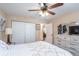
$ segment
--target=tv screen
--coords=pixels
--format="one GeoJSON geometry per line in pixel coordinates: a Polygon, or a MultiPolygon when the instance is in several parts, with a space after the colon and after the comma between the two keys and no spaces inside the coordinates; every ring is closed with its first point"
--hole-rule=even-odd
{"type": "Polygon", "coordinates": [[[70,26],[69,29],[69,33],[70,35],[74,34],[78,35],[77,34],[79,35],[79,26],[70,26]]]}

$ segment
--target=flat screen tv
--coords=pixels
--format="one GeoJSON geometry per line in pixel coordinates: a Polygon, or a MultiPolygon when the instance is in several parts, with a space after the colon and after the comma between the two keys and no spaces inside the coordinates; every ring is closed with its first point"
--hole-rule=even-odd
{"type": "Polygon", "coordinates": [[[71,35],[75,34],[73,35],[79,35],[79,26],[70,26],[69,29],[69,34],[71,35]]]}

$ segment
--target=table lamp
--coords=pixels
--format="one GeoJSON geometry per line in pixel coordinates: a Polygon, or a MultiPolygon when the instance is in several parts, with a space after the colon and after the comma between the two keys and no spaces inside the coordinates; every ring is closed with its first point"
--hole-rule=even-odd
{"type": "Polygon", "coordinates": [[[12,28],[6,28],[6,31],[5,32],[7,36],[7,44],[11,44],[10,39],[12,32],[12,28]]]}

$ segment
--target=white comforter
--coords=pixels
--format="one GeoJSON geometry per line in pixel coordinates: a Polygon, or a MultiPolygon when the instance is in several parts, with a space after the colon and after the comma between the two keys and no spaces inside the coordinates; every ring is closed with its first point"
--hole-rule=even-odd
{"type": "Polygon", "coordinates": [[[5,56],[72,56],[72,54],[67,51],[60,48],[54,45],[52,45],[46,42],[40,41],[32,43],[24,44],[10,45],[8,49],[6,50],[5,51],[2,55],[5,56]]]}

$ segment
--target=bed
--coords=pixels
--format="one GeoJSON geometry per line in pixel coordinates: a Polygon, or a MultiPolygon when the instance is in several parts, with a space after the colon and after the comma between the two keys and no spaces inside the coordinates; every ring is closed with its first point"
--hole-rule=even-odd
{"type": "Polygon", "coordinates": [[[35,42],[26,44],[21,44],[11,45],[7,45],[9,46],[5,49],[4,50],[2,49],[6,47],[5,46],[1,49],[3,50],[0,50],[0,56],[71,56],[73,55],[69,52],[63,49],[56,46],[43,41],[39,41],[35,42]]]}

